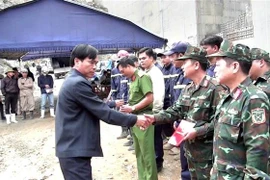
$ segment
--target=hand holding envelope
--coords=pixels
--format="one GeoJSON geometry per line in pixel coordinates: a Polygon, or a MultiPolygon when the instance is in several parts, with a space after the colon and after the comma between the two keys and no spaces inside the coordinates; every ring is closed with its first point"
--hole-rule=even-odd
{"type": "Polygon", "coordinates": [[[195,138],[196,136],[196,130],[194,129],[195,123],[190,122],[185,120],[181,120],[180,124],[179,125],[176,129],[172,136],[171,137],[168,142],[173,145],[175,146],[179,146],[180,145],[182,141],[187,140],[191,140],[195,138]]]}

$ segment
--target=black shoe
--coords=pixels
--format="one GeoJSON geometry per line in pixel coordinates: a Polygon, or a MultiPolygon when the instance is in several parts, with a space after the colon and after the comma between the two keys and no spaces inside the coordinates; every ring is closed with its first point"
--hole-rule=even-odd
{"type": "Polygon", "coordinates": [[[128,149],[128,151],[136,150],[135,149],[133,143],[128,149]]]}
{"type": "Polygon", "coordinates": [[[159,165],[158,167],[157,165],[157,171],[158,173],[162,171],[163,167],[163,165],[159,165]]]}
{"type": "Polygon", "coordinates": [[[134,143],[131,141],[128,141],[122,145],[126,146],[130,146],[134,143]]]}

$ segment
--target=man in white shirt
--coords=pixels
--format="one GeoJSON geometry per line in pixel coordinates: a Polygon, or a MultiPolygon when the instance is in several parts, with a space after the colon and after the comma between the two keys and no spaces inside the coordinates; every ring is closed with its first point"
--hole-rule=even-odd
{"type": "MultiPolygon", "coordinates": [[[[164,99],[165,93],[165,86],[162,72],[161,71],[157,66],[155,66],[156,61],[155,61],[157,54],[152,50],[154,49],[146,47],[141,49],[138,53],[140,64],[141,66],[150,77],[152,81],[153,87],[153,94],[154,98],[153,105],[153,110],[152,108],[153,113],[159,112],[164,109],[163,108],[164,99]]],[[[155,125],[154,138],[155,151],[156,157],[157,171],[159,172],[162,170],[163,166],[163,158],[164,154],[163,149],[163,140],[161,135],[162,129],[161,127],[155,125]]]]}

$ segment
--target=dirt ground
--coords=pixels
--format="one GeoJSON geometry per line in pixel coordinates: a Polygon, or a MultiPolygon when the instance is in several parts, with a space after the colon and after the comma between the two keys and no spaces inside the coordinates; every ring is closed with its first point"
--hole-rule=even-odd
{"type": "MultiPolygon", "coordinates": [[[[4,121],[0,123],[0,180],[39,180],[43,179],[54,180],[62,180],[63,178],[59,165],[58,160],[55,156],[54,125],[54,118],[48,118],[42,119],[36,118],[33,120],[26,120],[22,121],[18,117],[19,123],[7,125],[4,121]]],[[[110,125],[103,123],[101,125],[101,140],[104,156],[101,158],[93,158],[92,162],[93,174],[93,178],[96,180],[108,180],[112,179],[119,180],[136,180],[137,178],[136,159],[134,154],[126,149],[129,149],[123,146],[127,139],[117,141],[116,137],[120,134],[120,127],[110,125]]],[[[173,156],[169,155],[165,151],[165,159],[163,171],[159,175],[159,180],[178,180],[180,171],[179,162],[173,159],[173,156]]],[[[48,112],[45,116],[49,116],[48,112]]]]}

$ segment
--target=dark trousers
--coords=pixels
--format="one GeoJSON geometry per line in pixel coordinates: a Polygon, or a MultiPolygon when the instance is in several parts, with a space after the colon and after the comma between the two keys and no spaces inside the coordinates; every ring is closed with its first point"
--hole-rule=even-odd
{"type": "Polygon", "coordinates": [[[18,98],[18,94],[16,93],[7,93],[5,97],[5,113],[8,114],[14,114],[16,113],[18,98]]]}
{"type": "Polygon", "coordinates": [[[164,159],[163,158],[164,155],[163,146],[162,129],[162,125],[155,125],[154,128],[154,146],[155,150],[156,160],[157,167],[161,167],[163,163],[164,159]]]}
{"type": "Polygon", "coordinates": [[[183,141],[180,145],[180,155],[181,171],[181,179],[184,180],[189,180],[191,179],[190,172],[189,172],[187,159],[184,154],[185,154],[184,146],[184,142],[183,141]]]}
{"type": "Polygon", "coordinates": [[[162,130],[166,137],[171,137],[174,132],[173,125],[172,123],[168,123],[166,124],[162,124],[162,130]]]}
{"type": "Polygon", "coordinates": [[[1,118],[3,121],[5,117],[4,114],[4,108],[2,102],[0,102],[0,110],[1,118]]]}
{"type": "Polygon", "coordinates": [[[59,158],[60,166],[65,180],[92,180],[92,174],[91,161],[91,157],[72,157],[68,158],[59,158]]]}

